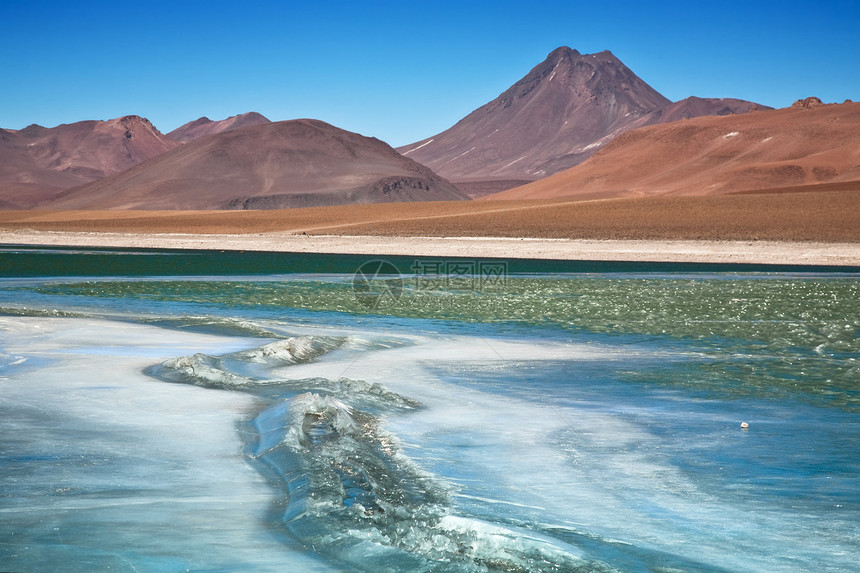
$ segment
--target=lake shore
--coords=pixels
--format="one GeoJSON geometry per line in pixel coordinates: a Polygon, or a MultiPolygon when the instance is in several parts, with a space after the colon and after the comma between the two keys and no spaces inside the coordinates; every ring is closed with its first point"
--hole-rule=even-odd
{"type": "Polygon", "coordinates": [[[711,196],[669,196],[592,200],[531,200],[361,204],[258,211],[161,211],[127,210],[74,211],[14,210],[0,211],[0,243],[9,244],[228,250],[376,255],[492,257],[527,259],[671,262],[698,262],[860,266],[860,190],[853,185],[831,186],[818,185],[763,193],[711,196]]]}
{"type": "Polygon", "coordinates": [[[229,234],[119,233],[17,230],[0,232],[0,243],[8,245],[30,245],[215,250],[413,256],[615,261],[660,262],[683,262],[860,266],[860,245],[852,243],[761,241],[655,240],[610,240],[480,237],[415,237],[308,235],[285,233],[229,234]]]}

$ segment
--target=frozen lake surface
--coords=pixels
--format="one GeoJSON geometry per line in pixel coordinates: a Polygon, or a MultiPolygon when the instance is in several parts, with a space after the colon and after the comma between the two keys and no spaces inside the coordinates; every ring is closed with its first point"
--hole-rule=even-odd
{"type": "Polygon", "coordinates": [[[512,276],[494,292],[464,289],[423,290],[406,282],[387,308],[356,300],[352,275],[134,279],[4,279],[0,291],[0,571],[285,571],[853,571],[860,551],[860,283],[855,275],[665,274],[512,276]]]}

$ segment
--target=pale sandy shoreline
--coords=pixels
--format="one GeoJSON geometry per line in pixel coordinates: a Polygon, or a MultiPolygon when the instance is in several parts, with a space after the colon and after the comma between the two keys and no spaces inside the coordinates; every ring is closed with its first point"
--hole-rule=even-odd
{"type": "Polygon", "coordinates": [[[0,230],[0,245],[45,245],[56,246],[188,249],[246,251],[446,257],[654,262],[860,266],[860,243],[756,241],[666,240],[607,240],[485,237],[412,237],[309,235],[287,233],[215,234],[69,232],[57,231],[0,230]]]}

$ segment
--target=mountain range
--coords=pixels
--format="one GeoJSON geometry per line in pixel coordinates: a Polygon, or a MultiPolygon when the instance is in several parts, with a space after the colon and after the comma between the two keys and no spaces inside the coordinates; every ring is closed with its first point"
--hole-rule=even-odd
{"type": "Polygon", "coordinates": [[[197,138],[123,172],[62,192],[47,204],[53,209],[266,209],[361,203],[407,201],[458,200],[467,199],[457,188],[425,167],[399,154],[382,141],[339,129],[321,121],[303,119],[253,125],[197,138]]]}
{"type": "Polygon", "coordinates": [[[48,128],[33,124],[21,130],[0,130],[0,200],[10,207],[28,208],[49,200],[60,191],[116,173],[177,147],[178,143],[157,130],[147,119],[132,115],[106,121],[85,121],[48,128]]]}
{"type": "Polygon", "coordinates": [[[801,187],[825,183],[830,184],[860,180],[860,103],[823,104],[816,98],[807,98],[788,108],[726,117],[709,116],[645,127],[620,135],[599,152],[578,166],[526,185],[491,195],[486,199],[543,199],[564,197],[599,198],[665,195],[712,195],[775,188],[801,187]]]}
{"type": "Polygon", "coordinates": [[[497,188],[539,179],[579,164],[620,134],[639,127],[705,115],[727,115],[769,108],[738,99],[709,99],[693,97],[677,102],[671,102],[642,80],[609,51],[592,54],[582,54],[567,47],[560,47],[549,54],[547,58],[494,100],[475,110],[446,131],[398,149],[403,154],[424,164],[466,190],[478,189],[473,195],[497,188]]]}
{"type": "Polygon", "coordinates": [[[144,118],[132,115],[106,121],[86,121],[49,128],[33,125],[21,130],[0,130],[0,208],[83,209],[261,209],[376,202],[462,200],[470,198],[611,197],[667,193],[701,194],[860,179],[855,104],[822,105],[811,97],[790,110],[774,110],[745,100],[690,97],[673,103],[643,81],[608,51],[588,55],[562,46],[499,97],[467,115],[447,131],[395,150],[383,142],[310,119],[274,122],[254,111],[216,121],[203,116],[164,135],[144,118]]]}

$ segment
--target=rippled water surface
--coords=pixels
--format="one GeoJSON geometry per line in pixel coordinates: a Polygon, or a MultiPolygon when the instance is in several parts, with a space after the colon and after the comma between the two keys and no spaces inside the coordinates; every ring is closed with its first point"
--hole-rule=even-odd
{"type": "Polygon", "coordinates": [[[591,272],[508,272],[489,281],[411,274],[366,279],[349,272],[236,275],[54,278],[6,276],[0,289],[0,570],[286,571],[853,571],[860,546],[860,281],[854,272],[775,272],[771,269],[693,269],[681,267],[591,272]]]}

